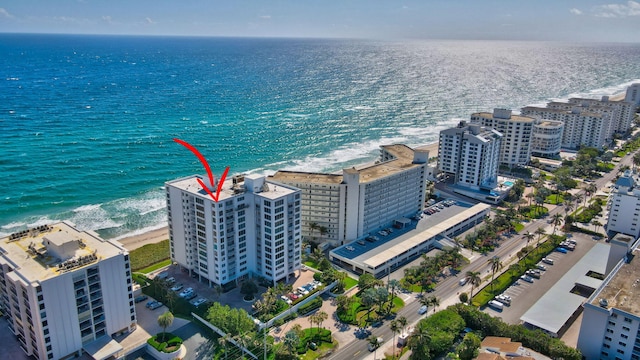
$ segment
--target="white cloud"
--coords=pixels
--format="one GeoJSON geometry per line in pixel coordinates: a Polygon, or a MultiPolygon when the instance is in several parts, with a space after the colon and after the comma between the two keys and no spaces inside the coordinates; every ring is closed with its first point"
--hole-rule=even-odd
{"type": "Polygon", "coordinates": [[[258,16],[262,19],[267,19],[265,20],[271,19],[271,15],[260,15],[262,16],[258,16]]]}
{"type": "Polygon", "coordinates": [[[640,16],[640,2],[634,1],[627,1],[626,3],[618,4],[608,4],[596,6],[593,10],[594,15],[598,17],[611,18],[623,17],[632,16],[640,16]]]}
{"type": "Polygon", "coordinates": [[[102,16],[102,20],[110,24],[113,24],[113,20],[111,16],[102,16]]]}
{"type": "Polygon", "coordinates": [[[582,15],[583,13],[582,11],[576,8],[573,8],[569,10],[571,14],[578,15],[582,15]]]}
{"type": "Polygon", "coordinates": [[[8,12],[5,8],[0,8],[0,17],[9,18],[13,18],[14,16],[8,12]]]}
{"type": "Polygon", "coordinates": [[[146,17],[145,20],[147,24],[155,24],[157,23],[150,18],[151,17],[146,17]]]}

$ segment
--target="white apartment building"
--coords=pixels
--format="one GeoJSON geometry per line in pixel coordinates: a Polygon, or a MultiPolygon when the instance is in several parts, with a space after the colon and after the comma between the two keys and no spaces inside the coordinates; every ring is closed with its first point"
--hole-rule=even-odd
{"type": "Polygon", "coordinates": [[[529,164],[530,158],[532,134],[535,119],[527,116],[513,115],[511,110],[495,108],[493,113],[483,112],[475,113],[471,115],[471,123],[494,129],[501,133],[503,137],[501,142],[500,151],[500,163],[512,167],[529,164]]]}
{"type": "Polygon", "coordinates": [[[555,109],[551,108],[526,106],[522,110],[522,114],[540,119],[559,121],[564,124],[562,139],[562,147],[574,149],[584,146],[601,148],[610,144],[615,127],[611,115],[607,114],[585,111],[579,107],[573,107],[572,110],[555,109]]]}
{"type": "Polygon", "coordinates": [[[612,118],[613,122],[612,126],[615,133],[624,134],[628,132],[633,122],[636,107],[632,102],[622,101],[611,101],[608,96],[603,96],[601,100],[580,98],[572,98],[568,100],[568,105],[578,106],[590,112],[601,113],[604,115],[609,114],[612,118]]]}
{"type": "Polygon", "coordinates": [[[606,227],[608,233],[622,233],[636,238],[640,237],[640,196],[640,180],[637,175],[628,170],[617,180],[614,188],[610,195],[608,204],[609,210],[609,215],[606,227]]]}
{"type": "Polygon", "coordinates": [[[635,107],[640,106],[640,83],[634,83],[628,87],[626,92],[624,101],[627,102],[631,103],[635,105],[635,107]]]}
{"type": "Polygon", "coordinates": [[[497,185],[497,180],[502,134],[498,131],[475,124],[471,124],[461,121],[457,127],[440,131],[438,164],[439,170],[453,176],[455,184],[475,190],[493,190],[497,185]]]}
{"type": "Polygon", "coordinates": [[[171,256],[173,261],[209,283],[224,286],[254,275],[261,276],[274,282],[286,278],[301,267],[301,235],[300,230],[301,190],[285,185],[265,181],[265,177],[257,175],[236,176],[224,182],[217,203],[207,194],[197,180],[203,181],[209,188],[213,188],[206,179],[196,175],[167,182],[166,187],[171,256]]]}
{"type": "Polygon", "coordinates": [[[96,359],[105,359],[120,352],[123,348],[110,337],[134,330],[136,326],[136,316],[133,296],[130,264],[127,250],[115,242],[105,241],[93,232],[80,232],[69,222],[60,222],[19,232],[0,239],[0,302],[11,332],[18,338],[20,345],[26,354],[37,359],[68,359],[80,356],[84,351],[96,359]]]}
{"type": "Polygon", "coordinates": [[[531,156],[547,158],[555,158],[559,156],[561,148],[564,125],[561,121],[547,120],[536,120],[533,127],[531,142],[531,156]]]}
{"type": "Polygon", "coordinates": [[[335,247],[362,237],[375,230],[390,226],[396,219],[414,215],[422,209],[424,201],[426,173],[428,158],[428,150],[416,150],[404,145],[396,144],[381,147],[381,153],[378,161],[374,164],[344,169],[341,174],[312,173],[288,171],[279,171],[269,178],[277,182],[291,185],[302,190],[302,232],[305,237],[316,242],[325,242],[335,247]]]}
{"type": "Polygon", "coordinates": [[[634,239],[628,238],[622,240],[627,241],[623,254],[624,258],[616,264],[600,286],[583,304],[583,317],[578,338],[577,347],[586,359],[636,360],[640,358],[640,302],[637,301],[640,296],[640,290],[638,286],[640,275],[640,254],[637,248],[637,243],[633,245],[634,239]]]}

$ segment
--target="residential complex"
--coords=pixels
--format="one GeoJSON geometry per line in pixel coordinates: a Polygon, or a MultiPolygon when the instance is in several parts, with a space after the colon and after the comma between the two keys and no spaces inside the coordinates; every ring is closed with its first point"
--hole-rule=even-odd
{"type": "Polygon", "coordinates": [[[493,190],[497,185],[497,180],[502,134],[495,130],[475,124],[468,124],[462,120],[457,127],[440,131],[438,169],[455,178],[454,184],[476,190],[493,190]]]}
{"type": "Polygon", "coordinates": [[[560,153],[564,128],[564,124],[559,121],[537,119],[534,124],[531,139],[531,156],[546,158],[559,158],[560,153]]]}
{"type": "Polygon", "coordinates": [[[493,128],[503,135],[500,147],[500,163],[510,167],[514,167],[528,164],[530,160],[531,147],[532,141],[532,133],[534,126],[535,119],[527,116],[513,115],[511,110],[495,108],[493,113],[483,112],[475,113],[471,115],[471,124],[478,124],[487,128],[493,128]]]}
{"type": "Polygon", "coordinates": [[[414,215],[422,210],[424,202],[428,151],[413,149],[404,145],[396,144],[381,147],[380,159],[374,164],[344,169],[341,174],[314,173],[285,171],[279,171],[270,177],[272,181],[293,186],[302,190],[302,235],[316,242],[325,242],[333,246],[338,246],[350,241],[361,238],[374,231],[391,225],[397,219],[414,215]]]}
{"type": "Polygon", "coordinates": [[[628,87],[625,96],[624,101],[632,103],[636,106],[640,106],[640,83],[634,83],[628,87]]]}
{"type": "Polygon", "coordinates": [[[24,352],[37,359],[67,359],[77,357],[86,352],[95,359],[105,359],[119,352],[123,348],[110,337],[135,330],[136,316],[133,298],[131,273],[128,251],[117,243],[103,240],[95,233],[78,231],[71,223],[61,222],[25,230],[0,239],[0,302],[10,330],[15,334],[24,352]]]}
{"type": "Polygon", "coordinates": [[[223,286],[235,284],[237,280],[257,275],[274,282],[288,277],[301,267],[301,191],[293,187],[266,181],[265,177],[256,175],[236,176],[224,182],[218,201],[214,201],[202,187],[198,179],[210,188],[216,188],[218,184],[210,184],[207,179],[197,175],[166,182],[166,188],[171,259],[202,281],[223,286]]]}
{"type": "Polygon", "coordinates": [[[609,218],[606,226],[607,232],[611,235],[620,233],[632,236],[636,239],[640,236],[640,192],[638,175],[628,170],[617,180],[609,198],[608,206],[609,208],[609,218]]]}
{"type": "Polygon", "coordinates": [[[633,245],[634,239],[626,237],[626,253],[623,260],[619,261],[601,285],[584,303],[583,317],[577,347],[587,359],[640,359],[640,304],[637,300],[640,295],[640,291],[638,286],[640,275],[640,260],[636,258],[640,253],[638,253],[637,244],[633,245]]]}

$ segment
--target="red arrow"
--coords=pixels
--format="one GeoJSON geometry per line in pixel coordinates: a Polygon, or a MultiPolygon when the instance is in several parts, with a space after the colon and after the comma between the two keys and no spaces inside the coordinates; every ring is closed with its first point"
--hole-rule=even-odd
{"type": "MultiPolygon", "coordinates": [[[[182,145],[188,149],[195,154],[203,165],[207,173],[210,182],[213,187],[214,184],[214,177],[212,173],[209,165],[205,158],[195,147],[188,143],[184,141],[177,138],[172,139],[178,143],[182,145]]],[[[215,196],[212,192],[204,183],[200,178],[197,178],[198,183],[202,186],[204,190],[208,193],[215,202],[218,202],[220,193],[222,189],[223,184],[225,180],[229,170],[229,166],[227,166],[217,186],[215,196]]]]}

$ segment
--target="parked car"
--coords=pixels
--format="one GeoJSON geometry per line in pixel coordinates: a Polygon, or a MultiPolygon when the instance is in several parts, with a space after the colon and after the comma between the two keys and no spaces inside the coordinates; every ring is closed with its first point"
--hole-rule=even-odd
{"type": "Polygon", "coordinates": [[[507,295],[501,294],[497,296],[494,299],[506,305],[510,306],[511,302],[511,297],[507,295]]]}
{"type": "Polygon", "coordinates": [[[134,301],[136,302],[134,303],[139,303],[144,301],[148,299],[148,296],[146,295],[139,295],[141,296],[137,296],[134,301]]]}
{"type": "Polygon", "coordinates": [[[545,271],[547,270],[546,266],[542,265],[544,264],[538,263],[536,266],[536,268],[540,270],[545,271]]]}
{"type": "Polygon", "coordinates": [[[557,247],[556,249],[555,247],[555,251],[565,254],[569,253],[568,252],[567,249],[561,247],[557,247]]]}
{"type": "Polygon", "coordinates": [[[166,279],[166,282],[169,284],[173,284],[177,281],[176,280],[174,277],[170,277],[166,279]]]}
{"type": "Polygon", "coordinates": [[[151,299],[153,300],[148,301],[145,306],[145,307],[149,308],[152,304],[156,303],[158,301],[151,299]]]}
{"type": "Polygon", "coordinates": [[[183,285],[181,284],[177,284],[172,287],[171,288],[172,291],[180,291],[183,287],[183,285]]]}
{"type": "Polygon", "coordinates": [[[541,273],[540,270],[528,269],[525,274],[534,278],[538,279],[541,277],[541,273]]]}
{"type": "Polygon", "coordinates": [[[205,303],[206,301],[207,303],[207,299],[203,298],[199,298],[191,303],[193,304],[193,305],[197,307],[205,303]]]}
{"type": "Polygon", "coordinates": [[[488,306],[496,310],[502,311],[504,307],[503,303],[500,302],[495,300],[492,300],[488,302],[488,306]]]}
{"type": "Polygon", "coordinates": [[[519,277],[521,278],[519,279],[523,279],[521,280],[531,283],[535,282],[534,281],[534,280],[531,276],[527,275],[523,275],[519,277]]]}
{"type": "Polygon", "coordinates": [[[148,308],[151,310],[154,310],[163,306],[163,303],[161,302],[155,301],[155,302],[151,304],[148,308]]]}
{"type": "Polygon", "coordinates": [[[429,308],[425,305],[421,306],[418,310],[418,314],[422,315],[426,313],[428,309],[429,308]]]}
{"type": "Polygon", "coordinates": [[[197,295],[195,292],[193,292],[183,298],[187,299],[185,300],[190,300],[198,296],[197,295]]]}
{"type": "Polygon", "coordinates": [[[185,298],[190,295],[194,293],[194,292],[193,288],[189,287],[189,288],[182,290],[179,294],[179,296],[185,298]]]}
{"type": "Polygon", "coordinates": [[[542,259],[542,263],[543,262],[547,264],[552,265],[554,264],[554,260],[549,258],[546,258],[546,257],[542,259]]]}

